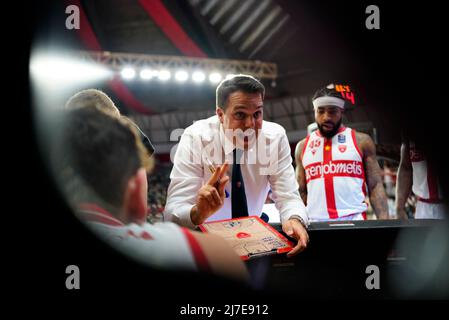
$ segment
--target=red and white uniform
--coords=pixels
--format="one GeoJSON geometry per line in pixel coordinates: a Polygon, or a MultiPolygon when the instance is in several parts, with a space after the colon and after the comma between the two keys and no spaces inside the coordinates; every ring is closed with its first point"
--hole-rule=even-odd
{"type": "Polygon", "coordinates": [[[124,224],[102,208],[94,204],[81,204],[78,211],[82,220],[87,223],[89,227],[103,239],[111,245],[125,254],[129,255],[142,262],[156,268],[194,270],[209,271],[210,269],[207,259],[199,244],[188,229],[179,226],[171,222],[157,223],[153,225],[146,223],[140,225],[132,223],[127,225],[124,224]]]}
{"type": "Polygon", "coordinates": [[[412,191],[416,196],[418,201],[416,205],[415,218],[420,219],[440,219],[444,217],[444,206],[442,203],[442,199],[441,188],[434,170],[426,160],[425,156],[416,146],[412,141],[409,145],[410,159],[412,165],[413,177],[412,191]]]}
{"type": "Polygon", "coordinates": [[[332,139],[324,138],[317,130],[307,137],[301,156],[307,183],[307,211],[310,221],[343,220],[366,220],[365,212],[368,207],[366,200],[366,185],[362,154],[357,145],[354,130],[342,126],[332,139]]]}

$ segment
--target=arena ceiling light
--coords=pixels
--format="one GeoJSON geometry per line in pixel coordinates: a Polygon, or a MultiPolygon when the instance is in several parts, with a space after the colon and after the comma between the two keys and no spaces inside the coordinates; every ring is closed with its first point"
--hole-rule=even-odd
{"type": "Polygon", "coordinates": [[[68,83],[73,83],[95,81],[109,78],[112,74],[111,70],[103,65],[96,63],[84,61],[60,54],[49,55],[37,52],[33,52],[30,61],[30,72],[32,77],[38,81],[44,82],[50,85],[56,84],[57,85],[68,83]]]}
{"type": "MultiPolygon", "coordinates": [[[[277,77],[277,65],[274,63],[260,61],[246,60],[219,59],[199,58],[179,56],[154,55],[125,53],[118,53],[106,51],[102,52],[92,51],[73,51],[77,57],[89,62],[94,62],[109,67],[111,71],[120,73],[124,67],[133,67],[138,72],[142,69],[163,70],[162,74],[158,74],[158,78],[165,81],[173,77],[175,80],[179,77],[181,82],[189,83],[188,79],[191,77],[192,81],[200,83],[203,76],[197,75],[193,79],[193,73],[202,70],[212,83],[217,84],[224,78],[227,73],[240,74],[248,74],[262,80],[275,80],[277,77]],[[187,77],[182,73],[176,77],[177,71],[184,71],[188,73],[187,80],[183,80],[187,77]],[[171,72],[170,77],[167,72],[171,72]]],[[[156,77],[153,73],[153,78],[156,77]]]]}
{"type": "Polygon", "coordinates": [[[185,81],[188,79],[189,75],[186,71],[182,70],[178,70],[180,71],[177,71],[175,75],[175,79],[180,82],[184,82],[185,81]]]}
{"type": "Polygon", "coordinates": [[[209,81],[214,84],[216,84],[220,82],[222,78],[222,75],[221,74],[217,72],[214,72],[209,75],[209,81]]]}
{"type": "Polygon", "coordinates": [[[166,81],[170,79],[171,78],[171,74],[170,71],[166,70],[160,70],[158,73],[158,79],[162,81],[166,81]]]}
{"type": "Polygon", "coordinates": [[[203,73],[205,72],[199,71],[195,71],[192,75],[192,80],[197,83],[201,83],[205,81],[206,75],[203,73]]]}
{"type": "Polygon", "coordinates": [[[139,74],[141,79],[145,80],[149,80],[153,77],[154,71],[150,69],[142,69],[139,74]]]}
{"type": "MultiPolygon", "coordinates": [[[[30,52],[29,74],[30,78],[30,87],[32,94],[32,103],[38,108],[36,115],[39,121],[47,117],[50,119],[54,116],[54,111],[62,109],[68,98],[81,88],[96,87],[113,78],[115,72],[109,67],[96,61],[88,60],[83,60],[69,52],[57,48],[37,47],[30,52]]],[[[49,124],[45,121],[42,125],[46,126],[49,124]]]]}
{"type": "Polygon", "coordinates": [[[130,67],[126,67],[122,69],[121,74],[122,77],[127,80],[133,79],[136,75],[136,71],[132,68],[130,67]]]}

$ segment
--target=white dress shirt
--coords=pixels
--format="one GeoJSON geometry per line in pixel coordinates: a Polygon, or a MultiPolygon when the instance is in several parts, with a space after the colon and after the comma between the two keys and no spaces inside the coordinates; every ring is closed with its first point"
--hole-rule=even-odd
{"type": "MultiPolygon", "coordinates": [[[[292,164],[291,150],[284,127],[272,122],[264,121],[256,143],[251,144],[244,153],[245,162],[241,164],[241,169],[244,183],[249,215],[260,216],[269,190],[272,189],[272,198],[280,214],[280,221],[284,222],[294,215],[300,216],[308,226],[308,220],[304,204],[299,195],[297,182],[292,164]],[[258,145],[263,141],[267,142],[262,146],[258,145]]],[[[217,116],[213,116],[209,118],[197,121],[186,129],[181,137],[174,158],[174,164],[170,176],[171,180],[168,191],[164,215],[165,221],[172,221],[191,228],[195,227],[190,217],[191,208],[196,204],[196,200],[199,189],[210,179],[211,175],[205,157],[209,158],[215,166],[221,165],[225,159],[229,162],[228,176],[232,178],[232,159],[234,146],[225,135],[223,128],[217,116]]],[[[225,198],[223,207],[206,220],[212,221],[232,218],[231,207],[231,180],[225,187],[229,194],[229,198],[225,198]]]]}

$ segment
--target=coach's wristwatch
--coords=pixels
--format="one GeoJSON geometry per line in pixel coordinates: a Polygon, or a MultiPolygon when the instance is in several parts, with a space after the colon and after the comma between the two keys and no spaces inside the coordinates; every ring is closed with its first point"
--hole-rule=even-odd
{"type": "Polygon", "coordinates": [[[299,220],[299,222],[303,225],[306,230],[308,229],[308,227],[305,223],[303,219],[304,218],[302,218],[298,215],[293,215],[288,219],[292,219],[293,218],[299,220]]]}

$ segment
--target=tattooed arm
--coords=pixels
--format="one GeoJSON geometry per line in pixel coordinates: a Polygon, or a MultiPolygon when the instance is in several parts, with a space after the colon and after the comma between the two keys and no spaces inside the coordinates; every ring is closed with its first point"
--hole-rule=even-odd
{"type": "Polygon", "coordinates": [[[400,162],[397,174],[396,195],[396,204],[395,202],[397,217],[400,219],[408,219],[405,209],[405,205],[408,198],[411,192],[412,188],[412,180],[413,182],[412,173],[412,167],[410,159],[409,151],[409,147],[408,143],[402,143],[401,148],[401,155],[400,162]]]}
{"type": "Polygon", "coordinates": [[[376,157],[376,148],[374,142],[367,134],[356,132],[356,139],[363,156],[366,178],[368,189],[370,202],[378,219],[389,219],[387,196],[383,184],[381,170],[376,157]]]}
{"type": "Polygon", "coordinates": [[[299,192],[302,199],[305,205],[307,205],[307,189],[305,173],[304,166],[303,168],[301,156],[304,146],[305,142],[305,138],[297,144],[295,151],[296,171],[296,178],[299,185],[299,192]]]}

